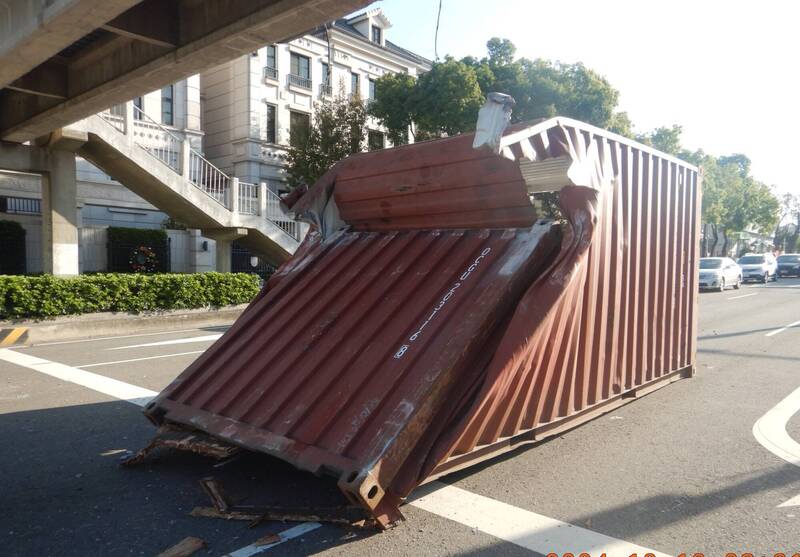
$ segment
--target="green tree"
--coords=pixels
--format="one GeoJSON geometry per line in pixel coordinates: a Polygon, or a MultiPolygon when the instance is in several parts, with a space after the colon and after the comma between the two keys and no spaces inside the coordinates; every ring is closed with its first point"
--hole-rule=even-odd
{"type": "Polygon", "coordinates": [[[679,125],[674,125],[670,127],[661,127],[657,128],[651,132],[643,134],[638,134],[634,137],[637,141],[666,153],[676,156],[681,155],[683,151],[681,144],[682,127],[679,125]]]}
{"type": "Polygon", "coordinates": [[[341,96],[331,100],[316,104],[314,119],[307,134],[290,146],[287,156],[287,176],[289,185],[293,187],[305,183],[311,185],[334,164],[352,154],[363,151],[365,146],[367,112],[363,102],[358,98],[351,99],[341,96]]]}
{"type": "Polygon", "coordinates": [[[378,119],[379,123],[386,128],[388,137],[394,145],[398,145],[408,143],[408,131],[412,123],[410,105],[409,101],[416,82],[412,76],[404,73],[387,73],[376,81],[376,93],[375,98],[369,107],[370,114],[378,119]]]}

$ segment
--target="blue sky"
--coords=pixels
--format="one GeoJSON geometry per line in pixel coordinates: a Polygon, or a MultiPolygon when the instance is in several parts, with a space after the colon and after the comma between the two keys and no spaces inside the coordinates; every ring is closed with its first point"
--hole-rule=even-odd
{"type": "MultiPolygon", "coordinates": [[[[684,144],[691,149],[701,147],[714,154],[745,153],[753,160],[753,172],[758,178],[777,187],[778,191],[800,192],[796,168],[800,122],[798,59],[800,52],[800,3],[765,0],[758,2],[708,0],[638,1],[610,0],[606,2],[583,0],[556,1],[520,0],[443,0],[438,46],[439,56],[484,55],[486,41],[494,36],[510,39],[517,47],[517,55],[573,62],[580,61],[602,74],[620,91],[620,108],[628,112],[638,132],[662,125],[681,124],[684,128],[684,144]]],[[[381,0],[370,7],[381,7],[393,24],[386,37],[402,46],[433,59],[437,0],[381,0]]]]}

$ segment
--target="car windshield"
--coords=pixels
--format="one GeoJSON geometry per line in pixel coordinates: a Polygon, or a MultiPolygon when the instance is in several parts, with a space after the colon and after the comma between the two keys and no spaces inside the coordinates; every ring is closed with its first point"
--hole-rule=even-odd
{"type": "Polygon", "coordinates": [[[722,267],[722,259],[700,259],[700,269],[718,269],[722,267]]]}
{"type": "Polygon", "coordinates": [[[744,256],[738,260],[739,264],[764,264],[764,256],[744,256]]]}
{"type": "Polygon", "coordinates": [[[800,255],[793,254],[791,255],[782,255],[777,258],[778,263],[795,263],[800,262],[800,255]]]}

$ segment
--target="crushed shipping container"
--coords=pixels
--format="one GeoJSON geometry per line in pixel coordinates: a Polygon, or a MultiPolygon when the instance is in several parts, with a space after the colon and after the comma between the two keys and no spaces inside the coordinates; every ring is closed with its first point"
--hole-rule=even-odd
{"type": "Polygon", "coordinates": [[[482,111],[477,133],[355,155],[336,165],[306,192],[295,192],[286,204],[313,228],[296,254],[279,269],[233,327],[144,409],[154,423],[202,431],[246,449],[267,453],[313,473],[336,476],[341,491],[386,526],[402,518],[399,508],[404,498],[420,483],[570,428],[651,390],[694,373],[700,188],[696,167],[607,131],[565,118],[506,127],[509,99],[494,94],[482,111]],[[531,195],[554,191],[565,222],[538,219],[531,195]]]}

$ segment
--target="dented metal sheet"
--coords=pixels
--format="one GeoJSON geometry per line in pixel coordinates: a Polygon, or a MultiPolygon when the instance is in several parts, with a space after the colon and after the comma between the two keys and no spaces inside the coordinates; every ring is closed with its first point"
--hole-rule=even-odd
{"type": "Polygon", "coordinates": [[[697,168],[616,135],[569,119],[558,118],[533,124],[514,126],[479,150],[472,149],[472,134],[359,155],[339,163],[305,194],[286,201],[292,212],[316,226],[292,259],[283,265],[235,325],[145,409],[151,420],[201,430],[233,444],[277,456],[305,470],[336,476],[343,492],[385,526],[401,518],[399,504],[419,483],[566,429],[673,380],[694,373],[700,185],[697,168]],[[533,191],[556,191],[566,224],[537,221],[529,195],[533,191]]]}

